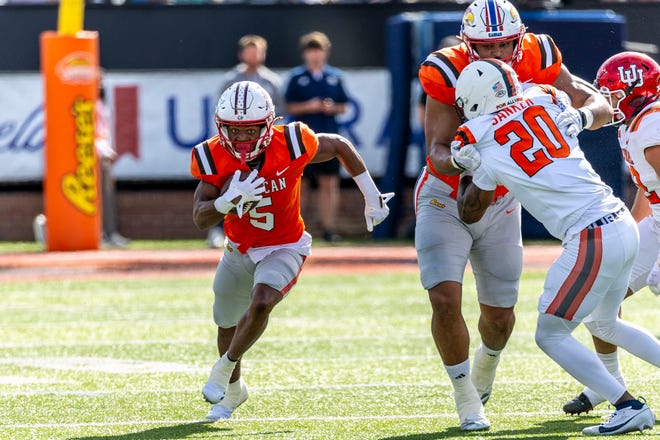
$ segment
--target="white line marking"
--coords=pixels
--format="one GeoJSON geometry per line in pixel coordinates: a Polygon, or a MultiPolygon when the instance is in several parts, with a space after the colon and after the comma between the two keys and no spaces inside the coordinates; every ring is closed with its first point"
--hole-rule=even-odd
{"type": "MultiPolygon", "coordinates": [[[[403,383],[343,384],[337,385],[261,386],[251,386],[250,391],[265,393],[275,392],[332,390],[371,389],[384,388],[388,389],[397,388],[450,388],[450,382],[416,382],[414,383],[403,383]]],[[[202,383],[200,381],[200,387],[190,388],[163,389],[107,390],[86,391],[80,390],[41,390],[6,392],[0,392],[0,396],[19,396],[52,395],[59,396],[76,395],[98,397],[125,395],[156,394],[175,394],[200,393],[202,383]]],[[[497,385],[501,387],[508,385],[539,385],[566,384],[566,378],[536,381],[523,380],[503,381],[498,381],[497,385]]],[[[655,383],[656,379],[652,378],[636,378],[626,379],[626,383],[655,383]]]]}
{"type": "Polygon", "coordinates": [[[88,357],[73,356],[69,357],[47,357],[25,358],[10,358],[0,359],[0,364],[10,364],[25,367],[33,367],[45,369],[52,369],[72,371],[97,371],[114,374],[168,373],[175,372],[175,373],[198,372],[200,369],[189,364],[170,362],[150,361],[96,357],[88,357]]]}

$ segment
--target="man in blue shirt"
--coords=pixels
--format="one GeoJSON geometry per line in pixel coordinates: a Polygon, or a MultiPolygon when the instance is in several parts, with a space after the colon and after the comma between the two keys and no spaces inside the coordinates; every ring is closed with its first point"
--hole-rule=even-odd
{"type": "MultiPolygon", "coordinates": [[[[348,98],[343,85],[342,73],[337,69],[326,64],[332,44],[323,32],[312,32],[301,36],[300,43],[304,65],[292,69],[285,94],[286,110],[290,119],[303,122],[318,133],[338,133],[338,125],[336,116],[345,112],[347,108],[348,98]]],[[[339,203],[340,182],[339,173],[339,162],[335,159],[327,162],[309,165],[305,170],[302,191],[302,206],[310,206],[309,197],[311,185],[317,184],[319,199],[318,207],[323,239],[330,242],[342,240],[336,230],[336,220],[339,203]]]]}

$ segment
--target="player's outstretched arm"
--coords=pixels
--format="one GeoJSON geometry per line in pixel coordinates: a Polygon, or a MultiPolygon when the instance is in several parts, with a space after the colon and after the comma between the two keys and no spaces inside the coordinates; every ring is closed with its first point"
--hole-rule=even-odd
{"type": "Polygon", "coordinates": [[[644,191],[638,187],[635,196],[630,212],[637,223],[641,222],[645,218],[652,215],[652,210],[648,199],[645,195],[644,191]]]}
{"type": "Polygon", "coordinates": [[[344,137],[336,134],[321,133],[317,135],[319,146],[317,153],[311,162],[321,162],[329,160],[336,157],[354,180],[362,193],[365,201],[365,218],[367,230],[371,232],[375,226],[381,223],[389,215],[389,209],[387,203],[394,195],[394,193],[381,194],[365,165],[364,161],[350,141],[344,137]]]}
{"type": "Polygon", "coordinates": [[[612,120],[613,111],[610,105],[604,97],[588,82],[576,76],[571,74],[566,66],[562,65],[561,72],[553,84],[553,86],[567,93],[571,100],[572,104],[576,111],[573,115],[575,127],[571,132],[576,131],[575,135],[584,129],[596,130],[612,120]]]}

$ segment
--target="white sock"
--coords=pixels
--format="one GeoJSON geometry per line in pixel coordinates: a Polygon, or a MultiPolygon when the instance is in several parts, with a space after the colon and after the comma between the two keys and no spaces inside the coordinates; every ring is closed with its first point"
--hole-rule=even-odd
{"type": "Polygon", "coordinates": [[[478,348],[475,353],[475,358],[474,365],[477,366],[477,358],[480,357],[484,359],[480,359],[479,364],[483,367],[491,369],[496,367],[499,362],[501,354],[503,350],[493,350],[489,348],[482,343],[478,348]]]}
{"type": "Polygon", "coordinates": [[[454,389],[454,396],[457,409],[460,420],[462,421],[468,416],[483,412],[483,407],[478,394],[474,386],[471,381],[470,374],[470,361],[468,357],[466,361],[452,366],[444,365],[454,389]]]}
{"type": "Polygon", "coordinates": [[[445,369],[447,372],[451,381],[454,386],[454,388],[463,386],[462,384],[467,380],[469,383],[470,373],[470,361],[468,357],[464,362],[454,365],[444,365],[445,369]]]}
{"type": "Polygon", "coordinates": [[[626,384],[619,366],[618,350],[616,350],[612,353],[605,354],[597,353],[599,358],[608,371],[616,378],[618,382],[622,384],[625,388],[626,384]]]}
{"type": "Polygon", "coordinates": [[[225,386],[224,384],[227,384],[236,365],[237,361],[230,361],[225,353],[216,363],[213,367],[211,373],[209,380],[225,386]]]}
{"type": "MultiPolygon", "coordinates": [[[[607,354],[597,353],[600,360],[612,376],[625,387],[626,385],[619,367],[618,354],[618,350],[607,354]]],[[[586,388],[582,391],[594,407],[599,404],[605,401],[605,399],[597,393],[589,388],[586,388]]]]}
{"type": "Polygon", "coordinates": [[[225,396],[225,398],[232,399],[237,398],[241,393],[241,384],[242,380],[240,377],[239,379],[235,381],[228,384],[225,396]]]}
{"type": "Polygon", "coordinates": [[[481,344],[476,351],[472,371],[472,380],[476,388],[479,393],[486,392],[490,392],[495,376],[497,367],[499,363],[502,350],[493,350],[481,344]]]}

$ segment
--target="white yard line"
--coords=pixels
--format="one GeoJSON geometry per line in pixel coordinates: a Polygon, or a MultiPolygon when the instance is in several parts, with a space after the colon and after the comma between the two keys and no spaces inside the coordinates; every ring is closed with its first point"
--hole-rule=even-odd
{"type": "MultiPolygon", "coordinates": [[[[250,391],[264,393],[287,391],[307,391],[336,390],[394,388],[450,388],[450,383],[430,382],[412,382],[410,383],[366,383],[358,384],[354,383],[325,385],[314,385],[304,386],[300,385],[284,386],[250,386],[250,391]]],[[[109,390],[83,391],[79,390],[43,390],[0,392],[0,397],[35,396],[39,395],[70,396],[101,397],[128,395],[157,394],[177,394],[200,393],[201,387],[201,382],[200,387],[190,388],[161,389],[109,390]]],[[[539,385],[565,384],[568,379],[549,379],[547,380],[526,380],[498,381],[496,385],[500,386],[528,384],[539,385]]],[[[628,383],[656,383],[660,378],[660,374],[658,377],[633,378],[625,380],[628,383]]]]}

